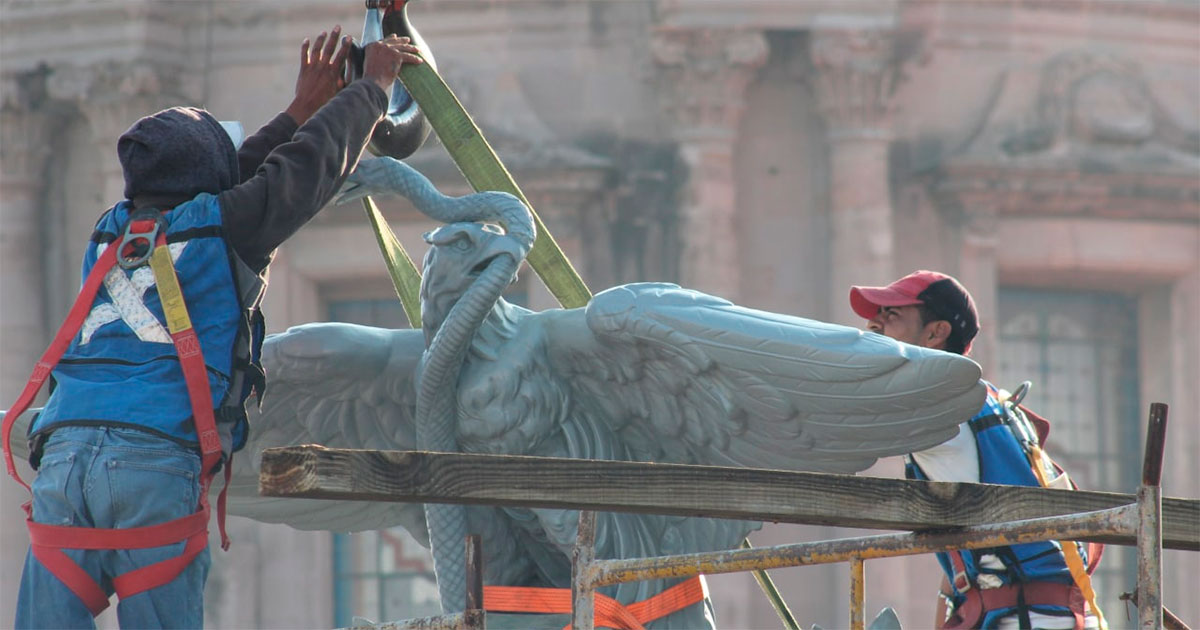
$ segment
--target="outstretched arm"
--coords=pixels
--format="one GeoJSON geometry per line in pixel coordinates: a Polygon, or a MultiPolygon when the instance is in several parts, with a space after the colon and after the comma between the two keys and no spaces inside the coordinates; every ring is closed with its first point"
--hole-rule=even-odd
{"type": "MultiPolygon", "coordinates": [[[[406,38],[392,38],[368,45],[366,50],[365,77],[339,92],[303,123],[289,141],[274,148],[249,180],[219,195],[228,239],[240,257],[254,269],[264,269],[277,247],[317,213],[329,200],[356,164],[388,102],[388,93],[380,86],[390,86],[402,64],[419,60],[406,38]]],[[[312,83],[328,86],[332,76],[326,72],[334,61],[318,61],[323,70],[309,69],[325,78],[312,83]]],[[[322,42],[321,51],[329,49],[328,42],[322,42]]]]}
{"type": "Polygon", "coordinates": [[[341,30],[340,25],[334,27],[328,35],[322,31],[310,48],[310,40],[306,38],[301,44],[299,69],[294,98],[287,108],[252,135],[247,137],[238,151],[239,171],[239,184],[254,176],[264,159],[279,145],[290,140],[298,128],[345,86],[344,67],[351,39],[347,37],[341,40],[342,46],[338,49],[339,37],[341,30]]]}

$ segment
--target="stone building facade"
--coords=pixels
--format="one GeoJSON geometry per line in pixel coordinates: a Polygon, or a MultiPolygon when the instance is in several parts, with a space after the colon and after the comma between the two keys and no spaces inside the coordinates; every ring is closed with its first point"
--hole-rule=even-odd
{"type": "MultiPolygon", "coordinates": [[[[1057,423],[1050,447],[1086,488],[1126,492],[1134,490],[1148,402],[1167,401],[1172,413],[1164,482],[1168,496],[1200,496],[1200,139],[1200,6],[1191,0],[742,0],[420,0],[409,9],[449,83],[481,125],[541,216],[593,290],[635,280],[672,280],[758,308],[859,326],[847,304],[848,285],[884,283],[917,267],[957,274],[978,299],[983,330],[973,355],[1001,386],[1034,379],[1034,404],[1057,423]]],[[[264,122],[291,99],[299,41],[339,22],[352,34],[361,22],[361,3],[348,0],[121,2],[2,0],[0,15],[0,406],[12,402],[77,289],[79,252],[97,214],[120,198],[122,184],[114,140],[134,119],[168,105],[194,104],[251,126],[264,122]]],[[[315,627],[349,623],[348,614],[406,616],[421,607],[423,556],[395,532],[344,537],[234,520],[234,554],[215,553],[207,607],[211,627],[315,627]]],[[[398,325],[394,298],[358,207],[329,208],[279,251],[266,306],[272,331],[308,321],[339,319],[398,325]]],[[[911,627],[928,623],[938,574],[931,557],[867,562],[869,609],[891,603],[911,627]]],[[[830,566],[779,571],[782,592],[805,625],[844,626],[849,571],[830,566]]],[[[25,546],[20,487],[6,479],[0,483],[0,611],[12,611],[25,546]]],[[[779,627],[748,575],[712,578],[719,619],[726,628],[779,627]]],[[[1200,556],[1173,551],[1166,556],[1165,602],[1188,621],[1200,620],[1200,604],[1190,595],[1200,556]]],[[[1114,628],[1123,625],[1116,594],[1133,587],[1129,555],[1114,547],[1099,580],[1114,628]]],[[[386,201],[385,210],[409,252],[424,253],[420,234],[432,226],[398,201],[386,201]]],[[[433,142],[412,159],[446,190],[466,190],[440,146],[433,142]]],[[[751,538],[759,545],[851,535],[841,529],[770,526],[751,538]]],[[[535,309],[555,306],[540,283],[528,273],[516,297],[535,309]]],[[[895,460],[871,472],[899,475],[895,460]]]]}

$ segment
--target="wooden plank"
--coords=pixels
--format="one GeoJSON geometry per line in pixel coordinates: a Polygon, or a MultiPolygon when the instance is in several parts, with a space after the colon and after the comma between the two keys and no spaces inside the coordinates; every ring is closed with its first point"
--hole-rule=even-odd
{"type": "MultiPolygon", "coordinates": [[[[1107,509],[1135,502],[1135,495],[978,484],[935,482],[741,468],[470,454],[334,449],[308,445],[265,450],[262,458],[260,493],[270,496],[379,501],[482,504],[700,516],[909,531],[993,523],[1107,509]]],[[[1163,547],[1200,552],[1200,499],[1164,498],[1163,503],[1163,547]]],[[[1099,542],[1134,545],[1134,536],[1102,537],[1099,542]]]]}

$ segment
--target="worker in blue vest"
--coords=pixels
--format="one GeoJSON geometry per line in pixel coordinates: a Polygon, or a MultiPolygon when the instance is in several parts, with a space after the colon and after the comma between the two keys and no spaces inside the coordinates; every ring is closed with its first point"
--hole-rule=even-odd
{"type": "MultiPolygon", "coordinates": [[[[1073,580],[1060,543],[1052,541],[985,549],[943,552],[937,555],[946,575],[939,590],[935,623],[937,628],[1004,628],[1082,629],[1100,627],[1100,621],[1073,580]]],[[[979,328],[974,299],[954,277],[934,271],[918,270],[884,287],[852,286],[849,303],[856,314],[867,320],[868,330],[918,346],[967,355],[979,328]]],[[[1028,455],[1007,422],[1001,393],[989,383],[988,394],[981,412],[961,424],[957,436],[940,445],[906,456],[906,476],[913,479],[1034,486],[1040,485],[1028,455]]]]}
{"type": "MultiPolygon", "coordinates": [[[[328,202],[354,168],[389,103],[391,90],[402,64],[422,62],[407,38],[392,37],[365,47],[362,78],[346,85],[349,42],[337,28],[303,44],[295,97],[291,105],[238,147],[223,125],[205,110],[177,106],[138,120],[116,142],[125,181],[124,199],[102,214],[84,254],[85,287],[69,320],[53,373],[54,391],[30,429],[32,463],[37,470],[30,513],[31,550],[22,575],[15,625],[20,628],[89,628],[114,592],[120,597],[117,613],[122,628],[198,628],[203,626],[203,590],[210,562],[207,544],[208,482],[245,442],[247,427],[243,404],[252,390],[263,389],[257,358],[264,328],[259,308],[273,252],[328,202]]],[[[53,362],[42,361],[31,383],[43,378],[53,362]]],[[[216,509],[223,536],[222,500],[216,509]]]]}

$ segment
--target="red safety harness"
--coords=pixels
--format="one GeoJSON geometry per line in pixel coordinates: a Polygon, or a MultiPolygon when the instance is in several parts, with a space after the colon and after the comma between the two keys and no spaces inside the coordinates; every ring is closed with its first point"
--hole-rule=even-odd
{"type": "MultiPolygon", "coordinates": [[[[208,493],[222,454],[200,342],[190,322],[166,241],[165,220],[160,215],[154,219],[131,219],[123,239],[104,251],[89,274],[61,329],[33,370],[33,374],[0,426],[8,474],[31,492],[31,488],[17,473],[9,443],[14,422],[31,404],[86,319],[105,275],[118,263],[128,270],[150,262],[167,322],[177,352],[192,407],[192,415],[202,454],[199,503],[194,514],[152,526],[118,529],[104,529],[40,524],[33,521],[31,500],[22,506],[26,513],[33,556],[66,585],[96,616],[109,605],[109,597],[94,579],[64,553],[62,549],[138,549],[164,546],[187,540],[181,555],[113,577],[113,588],[121,599],[169,583],[207,546],[209,511],[208,493]]],[[[224,550],[230,543],[225,531],[225,500],[233,463],[229,460],[225,466],[225,486],[217,500],[217,519],[224,550]]]]}

